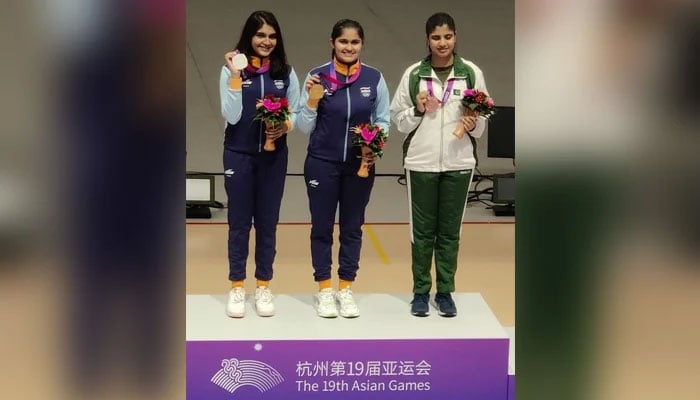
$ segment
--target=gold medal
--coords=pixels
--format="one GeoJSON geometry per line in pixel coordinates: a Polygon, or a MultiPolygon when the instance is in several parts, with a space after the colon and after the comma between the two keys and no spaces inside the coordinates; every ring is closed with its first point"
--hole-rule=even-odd
{"type": "Polygon", "coordinates": [[[309,90],[309,99],[316,100],[322,98],[324,94],[324,88],[322,85],[318,84],[313,84],[309,90]]]}

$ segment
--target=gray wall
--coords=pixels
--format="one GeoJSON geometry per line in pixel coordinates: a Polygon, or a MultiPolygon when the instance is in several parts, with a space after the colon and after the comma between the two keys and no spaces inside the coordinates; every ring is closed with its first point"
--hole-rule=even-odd
{"type": "MultiPolygon", "coordinates": [[[[425,21],[433,12],[444,11],[454,16],[457,27],[457,50],[462,56],[475,62],[484,72],[489,91],[499,105],[514,105],[514,0],[474,0],[467,2],[440,0],[418,3],[413,0],[362,0],[342,3],[316,0],[250,2],[214,0],[190,0],[187,4],[187,170],[192,171],[221,172],[224,121],[220,114],[219,91],[219,77],[224,54],[236,45],[244,20],[256,9],[267,9],[275,14],[281,26],[288,58],[302,82],[310,68],[330,60],[330,34],[334,23],[341,18],[351,18],[360,22],[365,30],[365,45],[362,51],[362,61],[380,69],[393,96],[403,72],[408,66],[426,54],[425,21]]],[[[399,185],[394,177],[377,178],[366,214],[366,222],[407,222],[408,205],[404,186],[399,185]]],[[[309,222],[309,217],[305,185],[302,177],[288,177],[279,217],[282,222],[309,222]]],[[[393,130],[383,158],[376,165],[378,173],[401,174],[401,145],[404,135],[393,130]]],[[[289,137],[289,174],[302,173],[308,140],[301,132],[290,132],[289,137]]],[[[511,172],[514,168],[511,160],[486,158],[487,133],[479,140],[480,170],[483,174],[511,172]]],[[[490,210],[485,210],[482,203],[472,203],[474,207],[466,213],[465,220],[487,218],[493,218],[490,210]]],[[[219,176],[216,182],[216,200],[226,203],[226,196],[223,186],[223,178],[219,176]]],[[[225,220],[225,211],[216,211],[214,219],[225,220]]],[[[488,188],[488,182],[481,182],[479,189],[488,188]]]]}
{"type": "MultiPolygon", "coordinates": [[[[514,0],[476,0],[464,1],[436,0],[420,3],[412,0],[333,2],[316,0],[251,2],[214,0],[189,0],[187,6],[187,170],[221,172],[223,128],[218,91],[219,74],[223,61],[223,54],[235,47],[244,21],[251,12],[257,9],[266,9],[276,14],[281,26],[289,59],[301,82],[312,67],[329,60],[330,54],[329,40],[331,28],[336,21],[342,18],[356,19],[364,26],[366,39],[362,54],[362,61],[382,71],[393,96],[402,73],[408,66],[426,54],[424,26],[426,20],[433,12],[444,11],[454,16],[457,26],[457,51],[464,57],[473,61],[484,71],[489,91],[499,105],[514,105],[514,0]]],[[[377,165],[377,173],[401,173],[401,142],[404,136],[392,128],[390,132],[393,137],[383,159],[377,165]]],[[[302,173],[307,140],[300,132],[291,132],[288,141],[290,152],[288,173],[302,173]]],[[[480,169],[482,173],[497,173],[513,171],[512,160],[486,158],[487,133],[484,138],[479,139],[480,169]]],[[[217,198],[222,198],[222,191],[217,189],[217,198]]]]}

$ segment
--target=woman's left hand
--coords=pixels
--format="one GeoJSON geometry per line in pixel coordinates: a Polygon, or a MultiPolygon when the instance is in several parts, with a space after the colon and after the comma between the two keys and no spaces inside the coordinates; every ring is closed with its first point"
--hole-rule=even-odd
{"type": "Polygon", "coordinates": [[[377,156],[375,153],[370,153],[366,155],[360,156],[368,165],[368,166],[372,166],[376,161],[378,157],[377,156]]]}
{"type": "Polygon", "coordinates": [[[276,125],[273,127],[268,127],[266,130],[267,137],[270,139],[276,140],[277,139],[283,135],[287,133],[288,128],[286,123],[283,123],[276,125]]]}
{"type": "Polygon", "coordinates": [[[461,122],[463,125],[466,131],[471,131],[475,128],[476,124],[476,116],[470,115],[468,116],[462,116],[461,118],[461,122]]]}

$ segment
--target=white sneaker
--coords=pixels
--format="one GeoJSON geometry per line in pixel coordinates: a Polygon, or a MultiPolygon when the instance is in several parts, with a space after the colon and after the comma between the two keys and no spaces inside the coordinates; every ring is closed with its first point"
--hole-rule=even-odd
{"type": "Polygon", "coordinates": [[[226,308],[226,313],[229,317],[236,318],[241,318],[245,316],[245,290],[241,287],[238,287],[230,289],[229,296],[228,302],[226,308]]]}
{"type": "Polygon", "coordinates": [[[349,318],[354,318],[359,316],[359,309],[354,299],[352,291],[348,288],[340,290],[336,293],[336,299],[339,305],[339,313],[342,317],[349,318]]]}
{"type": "Polygon", "coordinates": [[[264,287],[257,287],[255,293],[255,305],[257,314],[262,317],[267,317],[275,315],[275,309],[273,301],[273,296],[271,291],[268,287],[262,286],[264,287]]]}
{"type": "Polygon", "coordinates": [[[338,316],[338,311],[336,307],[333,289],[331,288],[327,288],[319,291],[315,296],[314,302],[317,313],[320,317],[327,318],[334,318],[338,316]]]}

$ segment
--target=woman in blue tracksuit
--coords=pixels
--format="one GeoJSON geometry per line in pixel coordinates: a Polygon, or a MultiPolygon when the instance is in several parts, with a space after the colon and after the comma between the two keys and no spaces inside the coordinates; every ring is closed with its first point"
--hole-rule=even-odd
{"type": "MultiPolygon", "coordinates": [[[[332,60],[311,70],[307,76],[301,98],[302,108],[297,122],[299,130],[310,135],[304,173],[310,205],[311,221],[311,249],[315,280],[319,285],[319,291],[315,298],[315,307],[319,316],[329,318],[335,317],[339,314],[344,317],[359,317],[359,311],[350,289],[358,270],[365,210],[368,203],[374,180],[374,170],[370,168],[370,176],[365,178],[359,177],[357,171],[360,165],[360,150],[352,145],[352,128],[362,123],[371,122],[382,127],[387,133],[389,128],[389,91],[380,71],[360,62],[360,53],[363,45],[364,35],[362,26],[356,21],[344,19],[336,23],[331,33],[332,60]],[[333,230],[336,211],[339,206],[340,248],[338,260],[339,290],[334,292],[331,278],[333,230]],[[322,85],[324,89],[323,97],[319,99],[309,95],[309,90],[316,85],[322,85]]],[[[374,157],[369,157],[370,164],[374,161],[374,157]]]]}
{"type": "Polygon", "coordinates": [[[280,28],[274,14],[264,11],[255,11],[246,20],[236,50],[225,54],[226,65],[221,69],[220,88],[222,114],[226,120],[223,161],[225,172],[225,187],[228,198],[228,215],[229,233],[228,237],[229,279],[232,283],[226,310],[228,316],[238,318],[245,316],[245,293],[243,284],[246,274],[250,229],[254,222],[256,235],[255,255],[257,288],[255,294],[255,309],[259,316],[270,316],[274,314],[273,296],[269,288],[269,282],[273,276],[273,263],[276,251],[276,231],[287,168],[288,152],[285,134],[293,128],[299,101],[299,83],[293,68],[288,64],[280,28]],[[256,101],[268,94],[288,98],[289,107],[292,113],[286,124],[266,129],[265,124],[253,119],[256,111],[256,101]],[[237,69],[232,59],[238,53],[246,54],[248,65],[242,70],[237,69]],[[275,151],[265,151],[263,147],[267,138],[275,139],[275,151]]]}

